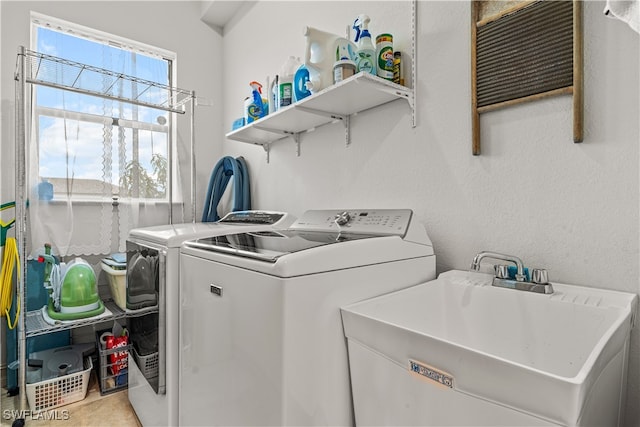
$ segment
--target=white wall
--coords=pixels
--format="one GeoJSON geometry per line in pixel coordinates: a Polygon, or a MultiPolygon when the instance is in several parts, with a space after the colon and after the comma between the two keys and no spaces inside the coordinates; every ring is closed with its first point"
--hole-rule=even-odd
{"type": "MultiPolygon", "coordinates": [[[[420,1],[418,8],[418,127],[411,128],[409,107],[401,100],[352,118],[352,144],[346,149],[341,124],[328,125],[302,137],[301,157],[297,158],[292,140],[274,143],[268,165],[262,148],[228,140],[223,147],[226,155],[243,156],[249,161],[254,207],[285,210],[298,214],[310,208],[411,207],[426,225],[438,258],[438,270],[467,269],[476,252],[490,250],[518,255],[530,266],[547,267],[552,281],[639,292],[639,188],[638,169],[639,113],[639,36],[622,23],[603,16],[604,2],[584,2],[585,76],[585,140],[581,145],[572,143],[572,102],[569,96],[557,97],[482,115],[482,156],[471,156],[470,87],[470,3],[420,1]]],[[[341,35],[359,12],[370,15],[372,33],[393,32],[395,44],[408,52],[410,5],[406,2],[289,2],[261,1],[224,29],[224,130],[228,131],[233,120],[242,114],[242,99],[249,94],[248,82],[275,75],[288,55],[304,56],[303,26],[308,25],[341,35]]],[[[627,414],[631,426],[640,423],[637,403],[640,398],[640,327],[633,331],[627,414]]]]}

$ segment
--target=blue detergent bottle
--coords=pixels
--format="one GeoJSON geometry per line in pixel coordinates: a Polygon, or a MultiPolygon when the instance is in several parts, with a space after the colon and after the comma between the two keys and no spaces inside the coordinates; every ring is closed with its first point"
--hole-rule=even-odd
{"type": "Polygon", "coordinates": [[[373,75],[377,75],[376,68],[376,53],[368,28],[370,18],[366,15],[360,14],[354,22],[353,29],[356,31],[355,40],[357,48],[356,53],[356,62],[357,72],[365,71],[373,75]]]}

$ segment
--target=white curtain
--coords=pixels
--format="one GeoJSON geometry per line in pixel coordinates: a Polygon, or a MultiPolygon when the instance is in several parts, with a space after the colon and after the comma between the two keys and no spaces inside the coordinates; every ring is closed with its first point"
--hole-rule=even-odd
{"type": "MultiPolygon", "coordinates": [[[[185,115],[154,109],[150,105],[167,105],[172,92],[165,89],[170,83],[175,57],[174,53],[32,12],[34,50],[58,60],[40,59],[27,68],[40,80],[74,89],[63,90],[43,85],[27,85],[32,91],[29,97],[30,115],[27,154],[28,187],[30,191],[28,232],[31,238],[31,250],[36,252],[46,243],[51,243],[55,254],[63,256],[96,255],[125,251],[126,238],[132,228],[169,223],[169,193],[173,199],[173,223],[191,221],[190,206],[184,207],[182,196],[191,194],[181,181],[179,154],[192,154],[186,143],[179,138],[178,127],[189,123],[185,115]],[[98,93],[109,97],[91,96],[87,93],[98,93]],[[122,100],[135,100],[139,105],[122,100]],[[170,193],[168,183],[171,178],[172,184],[170,193]]],[[[189,171],[189,156],[181,160],[189,171]]],[[[187,186],[191,184],[189,173],[184,175],[187,186]]]]}
{"type": "MultiPolygon", "coordinates": [[[[132,184],[136,164],[148,163],[149,158],[164,160],[168,159],[168,126],[120,119],[128,113],[123,110],[132,106],[104,99],[102,115],[89,116],[68,111],[65,106],[55,114],[63,117],[46,118],[54,123],[47,128],[39,126],[38,109],[33,109],[31,135],[28,151],[29,187],[31,191],[29,199],[29,230],[32,250],[36,251],[47,243],[51,243],[54,253],[63,256],[96,255],[125,251],[126,239],[130,230],[139,227],[169,223],[169,205],[167,200],[166,169],[159,175],[153,171],[143,171],[138,183],[132,184]],[[59,150],[57,157],[65,160],[56,166],[45,166],[42,157],[59,150]],[[96,168],[101,168],[98,179],[83,179],[88,164],[93,165],[93,177],[97,173],[96,168]],[[57,167],[55,178],[49,178],[49,183],[42,183],[48,167],[57,167]],[[48,184],[54,188],[54,198],[50,200],[46,194],[48,184]],[[117,159],[118,166],[113,168],[113,159],[117,159]],[[136,158],[132,158],[134,150],[136,158]]],[[[174,162],[173,223],[191,221],[180,207],[182,190],[178,162],[174,162]]],[[[174,149],[173,156],[181,150],[174,149]]]]}

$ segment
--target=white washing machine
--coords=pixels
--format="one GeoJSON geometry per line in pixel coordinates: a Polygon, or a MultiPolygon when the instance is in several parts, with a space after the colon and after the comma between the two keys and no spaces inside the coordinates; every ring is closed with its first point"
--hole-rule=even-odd
{"type": "Polygon", "coordinates": [[[373,210],[339,211],[320,210],[307,212],[287,230],[243,233],[186,241],[180,251],[181,300],[180,313],[180,425],[321,425],[346,426],[354,423],[350,388],[347,349],[340,316],[341,306],[417,284],[435,278],[435,257],[431,242],[423,226],[416,221],[411,210],[373,210]]]}
{"type": "MultiPolygon", "coordinates": [[[[133,346],[130,352],[128,368],[128,397],[141,423],[146,426],[174,426],[178,424],[178,386],[179,280],[179,248],[183,241],[200,237],[225,234],[235,232],[287,227],[294,221],[294,217],[286,213],[262,211],[242,211],[230,213],[217,222],[177,224],[148,227],[131,230],[127,240],[127,290],[137,287],[131,280],[143,282],[157,294],[155,307],[147,307],[137,310],[127,310],[130,336],[133,346]],[[143,256],[145,263],[137,262],[140,267],[135,272],[129,260],[141,260],[143,256]]],[[[128,294],[127,303],[131,300],[128,294]]]]}

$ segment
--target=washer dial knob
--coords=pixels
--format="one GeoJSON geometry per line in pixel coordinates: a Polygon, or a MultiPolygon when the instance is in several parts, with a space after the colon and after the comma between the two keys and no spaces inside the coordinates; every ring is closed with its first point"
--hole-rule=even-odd
{"type": "Polygon", "coordinates": [[[351,216],[348,211],[343,211],[345,212],[340,213],[335,216],[335,221],[337,225],[342,226],[347,224],[351,220],[351,216]]]}

